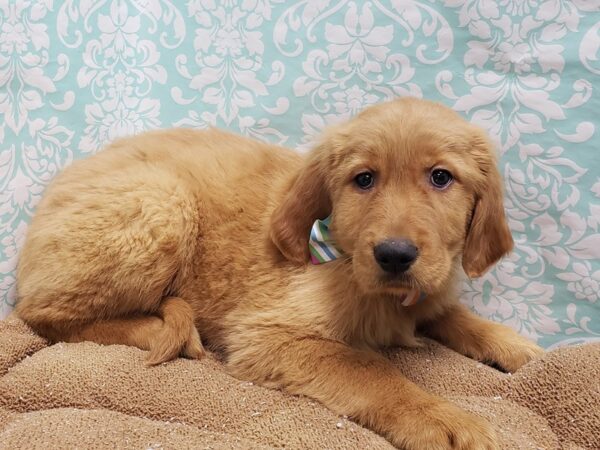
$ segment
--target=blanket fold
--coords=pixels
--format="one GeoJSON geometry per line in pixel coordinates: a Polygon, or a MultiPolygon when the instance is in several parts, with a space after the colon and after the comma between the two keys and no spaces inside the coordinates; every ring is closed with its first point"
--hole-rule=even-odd
{"type": "MultiPolygon", "coordinates": [[[[176,448],[257,449],[278,447],[312,449],[356,448],[391,449],[391,445],[383,438],[343,417],[338,416],[314,401],[263,388],[229,377],[216,359],[208,357],[201,361],[179,359],[153,368],[144,367],[145,353],[135,348],[120,346],[102,346],[91,343],[49,345],[15,317],[0,322],[0,448],[134,448],[139,449],[176,448]]],[[[432,341],[422,348],[392,350],[388,356],[405,375],[425,389],[447,398],[464,408],[487,419],[494,425],[503,449],[600,449],[600,343],[558,349],[527,365],[514,374],[506,374],[460,355],[432,341]]]]}

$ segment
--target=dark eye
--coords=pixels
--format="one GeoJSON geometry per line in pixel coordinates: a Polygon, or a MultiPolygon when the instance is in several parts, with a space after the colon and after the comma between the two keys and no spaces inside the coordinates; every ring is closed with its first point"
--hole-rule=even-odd
{"type": "Polygon", "coordinates": [[[452,182],[453,178],[452,174],[448,171],[444,169],[435,169],[431,172],[430,179],[433,186],[437,188],[441,189],[446,187],[452,182]]]}
{"type": "Polygon", "coordinates": [[[358,187],[364,190],[370,189],[373,186],[374,182],[374,176],[372,173],[368,172],[364,172],[357,175],[354,180],[358,187]]]}

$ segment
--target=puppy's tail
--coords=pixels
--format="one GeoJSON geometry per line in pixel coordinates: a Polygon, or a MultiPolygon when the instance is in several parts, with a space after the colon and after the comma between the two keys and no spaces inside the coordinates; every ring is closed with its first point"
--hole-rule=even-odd
{"type": "Polygon", "coordinates": [[[157,312],[163,323],[158,335],[154,339],[149,354],[146,360],[146,364],[151,366],[156,365],[175,358],[181,354],[196,359],[202,357],[204,353],[197,330],[194,323],[194,314],[190,305],[183,299],[176,297],[167,297],[161,304],[157,312]]]}
{"type": "Polygon", "coordinates": [[[204,354],[200,336],[194,324],[194,311],[186,301],[177,297],[166,297],[161,303],[155,314],[116,318],[81,324],[58,320],[44,308],[24,307],[24,303],[17,308],[17,315],[36,332],[52,342],[78,342],[89,341],[107,345],[130,345],[150,351],[145,363],[152,366],[175,358],[180,355],[199,360],[204,354]]]}
{"type": "Polygon", "coordinates": [[[139,315],[95,321],[81,324],[70,322],[67,316],[61,318],[59,311],[33,307],[25,302],[18,304],[16,314],[38,333],[52,342],[76,342],[89,341],[107,345],[121,344],[135,346],[149,352],[146,362],[149,365],[156,365],[175,358],[180,355],[198,360],[205,354],[199,335],[194,323],[194,313],[190,305],[183,299],[176,297],[168,297],[163,299],[157,311],[151,315],[139,315]]]}

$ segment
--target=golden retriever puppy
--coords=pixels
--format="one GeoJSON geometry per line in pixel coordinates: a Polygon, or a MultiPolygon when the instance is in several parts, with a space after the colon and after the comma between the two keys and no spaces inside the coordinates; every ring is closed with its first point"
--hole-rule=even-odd
{"type": "Polygon", "coordinates": [[[18,316],[51,341],[92,341],[103,344],[126,344],[149,350],[148,364],[157,364],[181,355],[198,359],[204,352],[201,342],[226,354],[228,370],[236,377],[311,397],[387,437],[393,444],[406,449],[496,449],[494,434],[486,422],[408,382],[377,349],[384,346],[419,345],[416,328],[462,353],[513,372],[542,351],[505,326],[480,319],[458,303],[457,285],[464,270],[471,277],[479,276],[511,249],[513,244],[502,206],[502,185],[491,146],[484,133],[441,104],[407,98],[371,107],[348,122],[331,129],[313,151],[305,157],[285,149],[219,131],[174,130],[153,132],[118,141],[91,158],[73,163],[49,186],[29,230],[18,267],[18,316]],[[309,263],[309,238],[314,224],[327,227],[314,245],[328,245],[335,256],[322,264],[309,263]]]}

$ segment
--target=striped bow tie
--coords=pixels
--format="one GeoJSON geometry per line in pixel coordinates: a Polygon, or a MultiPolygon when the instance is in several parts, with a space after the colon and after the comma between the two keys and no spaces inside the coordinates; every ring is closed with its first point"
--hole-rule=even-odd
{"type": "Polygon", "coordinates": [[[322,220],[316,220],[312,227],[309,240],[309,249],[311,257],[311,262],[316,265],[332,261],[341,257],[342,257],[342,252],[337,249],[333,241],[329,230],[329,226],[331,221],[331,216],[330,216],[322,220]]]}
{"type": "MultiPolygon", "coordinates": [[[[311,263],[317,265],[336,260],[342,256],[342,252],[336,247],[330,232],[329,228],[331,221],[331,216],[321,220],[316,220],[311,229],[309,241],[309,249],[311,257],[311,263]]],[[[411,306],[424,300],[426,296],[425,294],[416,289],[413,289],[401,297],[401,304],[404,306],[411,306]]]]}

